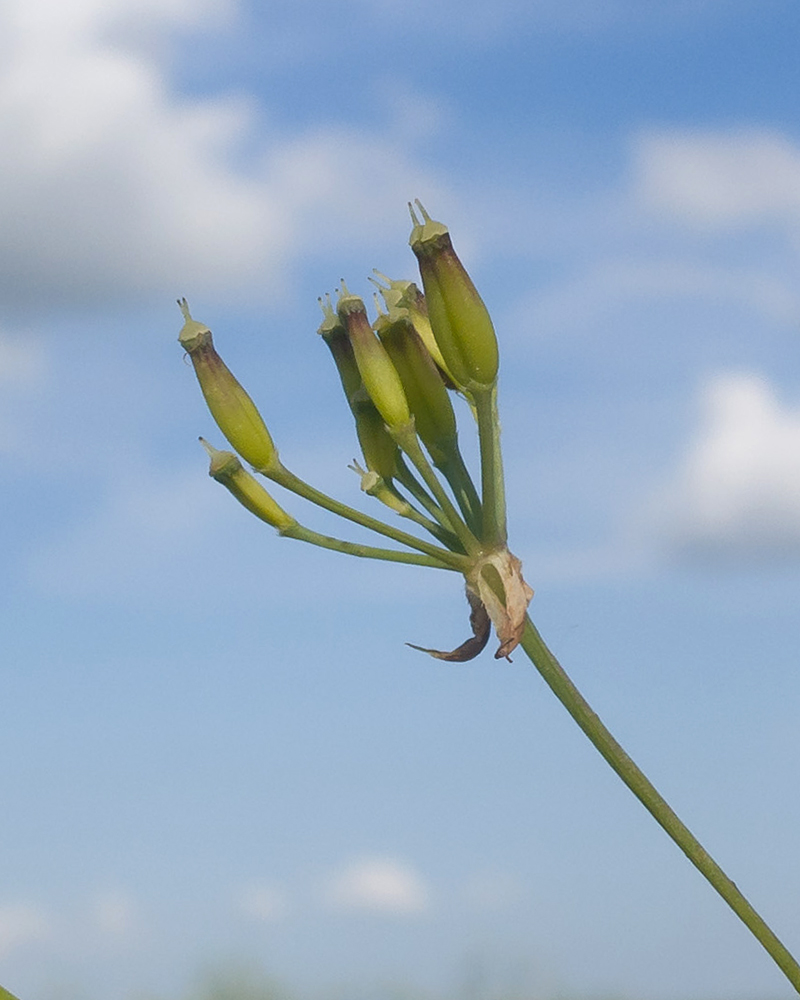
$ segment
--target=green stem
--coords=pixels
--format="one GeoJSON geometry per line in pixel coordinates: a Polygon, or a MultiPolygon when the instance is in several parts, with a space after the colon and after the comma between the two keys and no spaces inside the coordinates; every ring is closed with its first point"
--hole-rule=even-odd
{"type": "Polygon", "coordinates": [[[481,502],[471,477],[456,442],[455,447],[449,451],[446,457],[443,461],[435,463],[449,484],[457,501],[459,507],[469,528],[478,538],[482,538],[482,521],[481,502]]]}
{"type": "MultiPolygon", "coordinates": [[[[444,544],[451,548],[459,546],[457,537],[451,532],[444,529],[441,524],[428,517],[414,507],[397,489],[393,482],[385,485],[398,503],[396,508],[390,503],[386,505],[395,510],[397,514],[410,520],[422,527],[444,544]]],[[[376,499],[385,502],[380,494],[374,493],[376,499]]]]}
{"type": "Polygon", "coordinates": [[[297,523],[278,532],[283,536],[306,542],[321,547],[359,557],[442,569],[454,571],[455,567],[431,556],[409,552],[377,548],[350,542],[321,534],[297,523]]]}
{"type": "Polygon", "coordinates": [[[522,647],[545,681],[598,751],[659,824],[744,923],[766,950],[796,990],[800,994],[800,965],[794,958],[733,882],[707,852],[611,734],[577,689],[547,646],[528,616],[521,642],[522,647]]]}
{"type": "Polygon", "coordinates": [[[505,490],[500,442],[500,428],[497,407],[497,388],[495,383],[491,388],[474,392],[474,399],[478,428],[481,465],[483,524],[482,540],[488,549],[501,549],[507,542],[505,490]]]}
{"type": "Polygon", "coordinates": [[[17,1000],[17,998],[5,989],[0,986],[0,1000],[17,1000]]]}
{"type": "Polygon", "coordinates": [[[451,531],[449,522],[438,505],[425,488],[418,480],[405,461],[401,453],[398,449],[397,468],[395,478],[428,513],[446,530],[451,531]]]}
{"type": "Polygon", "coordinates": [[[285,488],[329,511],[410,548],[415,549],[461,572],[468,568],[470,562],[466,557],[448,551],[354,509],[328,496],[302,480],[287,469],[281,463],[277,463],[260,472],[285,488]]]}
{"type": "Polygon", "coordinates": [[[446,518],[468,555],[477,556],[481,550],[480,544],[467,526],[447,494],[424,453],[411,423],[406,430],[392,432],[396,441],[420,473],[425,484],[431,492],[446,518]]]}
{"type": "MultiPolygon", "coordinates": [[[[427,531],[450,550],[463,552],[457,537],[439,522],[431,519],[420,511],[400,492],[392,479],[386,480],[375,470],[368,471],[363,469],[355,459],[348,467],[360,477],[362,491],[386,506],[399,516],[412,521],[427,531]]],[[[393,442],[397,461],[402,459],[400,448],[393,442]]]]}

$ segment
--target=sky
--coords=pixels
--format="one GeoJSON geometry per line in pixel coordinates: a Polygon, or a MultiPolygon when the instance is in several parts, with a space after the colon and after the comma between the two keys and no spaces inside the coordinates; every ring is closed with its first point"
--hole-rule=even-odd
{"type": "MultiPolygon", "coordinates": [[[[182,295],[260,407],[288,467],[327,492],[376,514],[347,465],[356,453],[354,430],[318,326],[317,298],[340,282],[368,297],[371,270],[414,278],[406,202],[417,197],[444,222],[492,314],[501,344],[500,398],[512,549],[523,561],[534,621],[596,711],[791,949],[800,952],[800,738],[800,352],[800,126],[797,119],[799,7],[788,0],[498,0],[493,4],[388,0],[0,0],[0,611],[5,650],[0,667],[0,983],[26,1000],[178,1000],[210,968],[258,968],[302,997],[532,999],[781,1000],[794,992],[754,940],[604,764],[520,652],[508,662],[437,663],[404,644],[452,648],[469,634],[463,588],[453,573],[355,560],[275,536],[209,478],[197,435],[223,446],[177,341],[182,295]]],[[[280,499],[307,526],[353,539],[366,537],[296,499],[280,499]]],[[[474,467],[476,449],[468,413],[459,412],[463,449],[474,467]]]]}

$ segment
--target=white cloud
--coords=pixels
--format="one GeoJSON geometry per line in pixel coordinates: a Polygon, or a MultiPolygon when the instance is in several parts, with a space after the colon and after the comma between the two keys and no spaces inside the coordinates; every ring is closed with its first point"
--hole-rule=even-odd
{"type": "Polygon", "coordinates": [[[415,914],[427,909],[430,902],[430,892],[420,875],[407,864],[391,858],[362,858],[347,866],[332,879],[328,887],[327,898],[330,904],[337,908],[348,910],[362,910],[401,914],[415,914]]]}
{"type": "Polygon", "coordinates": [[[733,132],[658,132],[640,135],[635,148],[635,175],[638,197],[645,206],[670,215],[684,222],[703,227],[731,227],[768,222],[796,226],[800,220],[800,147],[778,132],[752,129],[733,132]]]}
{"type": "Polygon", "coordinates": [[[374,241],[374,231],[386,227],[406,233],[406,221],[399,214],[413,192],[443,203],[447,196],[441,185],[427,172],[413,162],[404,140],[406,111],[398,109],[397,138],[392,128],[388,133],[372,135],[342,126],[316,129],[276,147],[270,154],[267,165],[267,182],[291,219],[292,234],[285,244],[288,249],[340,247],[350,239],[356,239],[359,245],[374,241]]]}
{"type": "Polygon", "coordinates": [[[794,558],[800,554],[800,408],[781,404],[770,385],[756,376],[743,374],[718,376],[703,390],[703,421],[672,482],[658,499],[656,516],[664,536],[673,551],[689,556],[724,560],[794,558]]]}
{"type": "Polygon", "coordinates": [[[713,304],[734,303],[772,322],[800,323],[800,294],[794,285],[774,274],[755,268],[726,267],[704,260],[682,260],[676,257],[649,260],[626,258],[600,260],[590,265],[584,272],[533,296],[516,305],[509,327],[513,329],[548,330],[552,336],[562,337],[565,329],[579,331],[582,337],[596,336],[598,320],[609,314],[614,315],[636,303],[656,301],[703,300],[713,304]]]}
{"type": "Polygon", "coordinates": [[[28,954],[35,954],[38,961],[45,963],[57,956],[78,955],[93,962],[98,955],[132,943],[137,932],[143,928],[138,918],[138,908],[131,894],[119,888],[98,891],[59,907],[44,907],[28,903],[0,903],[0,959],[4,959],[19,949],[28,948],[28,954]]]}
{"type": "Polygon", "coordinates": [[[4,958],[18,948],[28,944],[40,941],[48,936],[50,929],[50,924],[47,914],[39,908],[30,904],[0,904],[0,958],[4,958]]]}
{"type": "Polygon", "coordinates": [[[31,0],[25,4],[13,1],[4,5],[4,14],[9,30],[63,41],[76,38],[105,36],[110,30],[127,29],[127,33],[138,35],[137,22],[143,20],[187,25],[199,23],[210,16],[222,16],[231,9],[228,0],[65,0],[31,0]]]}
{"type": "Polygon", "coordinates": [[[430,183],[390,131],[372,137],[340,127],[302,135],[272,135],[245,167],[241,162],[243,145],[257,137],[255,106],[240,95],[190,101],[171,92],[159,48],[127,44],[127,36],[190,26],[211,29],[224,6],[174,0],[165,7],[149,0],[65,0],[61,5],[37,0],[10,0],[0,8],[0,142],[5,150],[0,169],[0,288],[7,302],[106,300],[154,291],[229,290],[247,286],[276,287],[289,263],[316,238],[319,229],[367,227],[430,183]]]}
{"type": "Polygon", "coordinates": [[[9,293],[21,285],[21,295],[35,283],[53,296],[101,294],[103,289],[148,287],[163,273],[201,265],[214,237],[222,253],[238,253],[232,236],[254,205],[246,185],[229,176],[219,156],[233,130],[242,124],[247,111],[233,101],[182,106],[168,95],[159,67],[145,55],[110,44],[104,32],[138,11],[143,18],[158,16],[145,5],[118,0],[106,10],[100,3],[68,1],[61,5],[13,0],[0,12],[0,30],[5,36],[7,53],[0,76],[0,139],[6,152],[0,171],[0,218],[3,234],[0,253],[9,293]]]}

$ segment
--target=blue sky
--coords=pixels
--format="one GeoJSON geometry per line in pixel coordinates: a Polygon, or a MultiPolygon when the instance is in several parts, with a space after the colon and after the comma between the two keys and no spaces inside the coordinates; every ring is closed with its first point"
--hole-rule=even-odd
{"type": "MultiPolygon", "coordinates": [[[[611,997],[650,1000],[790,997],[783,977],[600,760],[520,654],[511,663],[436,664],[403,644],[455,645],[465,637],[466,602],[451,574],[362,563],[278,538],[207,478],[198,433],[222,445],[176,341],[183,294],[259,404],[288,466],[334,495],[359,504],[353,428],[328,356],[317,337],[318,297],[342,277],[364,295],[371,268],[413,277],[406,201],[417,196],[445,222],[493,314],[501,342],[501,401],[513,546],[535,591],[532,616],[596,710],[791,948],[800,950],[798,667],[800,639],[800,144],[796,5],[778,0],[495,3],[292,2],[260,5],[224,0],[8,0],[0,6],[0,482],[3,500],[0,834],[0,982],[24,998],[90,1000],[181,997],[208,965],[257,965],[308,996],[373,996],[389,984],[430,996],[611,997]]],[[[329,516],[286,502],[312,528],[342,534],[329,516]]]]}

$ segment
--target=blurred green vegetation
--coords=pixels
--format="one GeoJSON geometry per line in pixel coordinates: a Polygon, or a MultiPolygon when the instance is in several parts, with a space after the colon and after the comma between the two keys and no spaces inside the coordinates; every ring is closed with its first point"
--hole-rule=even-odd
{"type": "MultiPolygon", "coordinates": [[[[506,970],[505,976],[495,969],[496,976],[479,962],[466,968],[456,985],[446,991],[433,993],[398,984],[387,983],[366,985],[344,984],[306,991],[291,988],[270,976],[257,966],[229,964],[207,970],[199,976],[194,984],[180,994],[177,1000],[641,1000],[633,994],[606,993],[580,997],[555,989],[543,989],[530,985],[530,977],[520,970],[506,970]]],[[[134,1000],[176,1000],[174,995],[167,997],[150,994],[138,994],[134,1000]]],[[[752,1000],[770,1000],[762,995],[752,1000]]],[[[727,1000],[716,996],[709,1000],[727,1000]]]]}
{"type": "MultiPolygon", "coordinates": [[[[227,968],[204,974],[196,985],[183,994],[179,1000],[573,1000],[564,994],[542,993],[534,989],[524,987],[492,986],[480,976],[462,983],[459,987],[444,994],[434,994],[391,984],[364,986],[337,986],[305,994],[289,988],[257,970],[247,968],[241,969],[227,968]]],[[[605,995],[592,1000],[636,1000],[636,998],[605,995]]],[[[164,1000],[164,998],[148,996],[139,1000],[164,1000]]]]}
{"type": "Polygon", "coordinates": [[[191,991],[185,1000],[299,1000],[287,990],[264,975],[251,971],[241,970],[229,971],[217,972],[207,975],[198,989],[191,991]]]}

